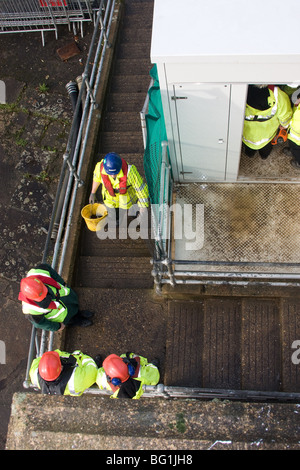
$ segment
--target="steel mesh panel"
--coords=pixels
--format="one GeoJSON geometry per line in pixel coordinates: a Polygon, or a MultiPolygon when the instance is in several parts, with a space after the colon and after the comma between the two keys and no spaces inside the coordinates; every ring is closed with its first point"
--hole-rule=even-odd
{"type": "Polygon", "coordinates": [[[262,181],[271,179],[274,181],[300,181],[300,171],[295,170],[290,163],[292,156],[288,156],[283,153],[284,147],[289,146],[286,144],[280,144],[273,147],[272,152],[266,160],[262,160],[257,152],[254,157],[249,157],[245,155],[244,151],[241,152],[241,156],[238,179],[240,181],[262,181]]]}
{"type": "MultiPolygon", "coordinates": [[[[296,184],[241,183],[225,184],[197,184],[181,185],[176,188],[176,203],[183,208],[185,204],[204,204],[204,239],[201,246],[193,250],[186,250],[187,241],[184,237],[180,240],[175,240],[175,259],[201,261],[203,266],[203,262],[216,262],[215,266],[208,268],[212,270],[233,271],[292,272],[300,272],[300,185],[296,184]],[[216,265],[220,262],[238,262],[240,266],[225,267],[216,265]],[[274,264],[270,266],[247,267],[245,263],[274,264]],[[276,263],[284,263],[277,267],[276,263]]],[[[175,225],[184,221],[175,216],[175,225]]],[[[199,266],[194,266],[193,270],[199,270],[199,266]]]]}

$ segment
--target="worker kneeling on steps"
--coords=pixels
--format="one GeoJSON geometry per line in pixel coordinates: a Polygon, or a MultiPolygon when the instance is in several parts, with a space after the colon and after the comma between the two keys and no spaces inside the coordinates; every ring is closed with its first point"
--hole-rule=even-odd
{"type": "Polygon", "coordinates": [[[102,182],[102,198],[108,212],[108,226],[112,223],[122,226],[122,222],[127,214],[128,209],[137,204],[140,215],[147,213],[147,209],[149,205],[149,193],[147,184],[144,182],[135,165],[130,165],[116,153],[110,151],[101,161],[97,163],[94,170],[92,188],[89,199],[89,204],[95,204],[96,192],[102,182]]]}
{"type": "Polygon", "coordinates": [[[28,318],[35,327],[50,331],[55,331],[62,330],[66,325],[87,326],[93,325],[91,319],[93,313],[87,310],[79,310],[77,293],[67,286],[65,282],[57,272],[52,267],[47,264],[39,264],[28,272],[26,277],[21,280],[19,298],[22,302],[22,311],[28,318]]]}
{"type": "Polygon", "coordinates": [[[45,352],[41,357],[38,357],[33,360],[29,373],[32,385],[40,389],[43,394],[81,396],[85,390],[93,385],[96,381],[98,368],[97,359],[93,359],[87,355],[83,354],[80,350],[74,351],[72,354],[58,350],[45,352]]]}
{"type": "Polygon", "coordinates": [[[109,355],[103,362],[103,366],[99,368],[96,382],[100,389],[106,389],[113,392],[110,398],[122,398],[139,399],[143,393],[143,385],[157,385],[160,378],[158,367],[158,360],[156,360],[151,363],[144,357],[131,353],[127,353],[120,356],[113,354],[109,355]]]}

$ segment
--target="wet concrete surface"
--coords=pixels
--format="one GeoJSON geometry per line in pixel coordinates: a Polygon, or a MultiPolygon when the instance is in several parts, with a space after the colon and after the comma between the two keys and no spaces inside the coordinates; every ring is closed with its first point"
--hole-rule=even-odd
{"type": "Polygon", "coordinates": [[[45,33],[45,47],[42,46],[40,33],[0,34],[0,80],[4,81],[6,88],[6,103],[0,105],[0,299],[0,338],[1,344],[0,371],[0,449],[4,449],[13,392],[23,390],[31,328],[31,324],[22,315],[20,302],[17,300],[20,280],[32,265],[41,261],[64,153],[72,120],[72,105],[65,87],[67,83],[83,73],[93,29],[92,24],[84,24],[84,37],[76,36],[64,26],[59,27],[57,41],[53,32],[45,33]],[[56,50],[75,43],[80,53],[63,62],[56,50]]]}

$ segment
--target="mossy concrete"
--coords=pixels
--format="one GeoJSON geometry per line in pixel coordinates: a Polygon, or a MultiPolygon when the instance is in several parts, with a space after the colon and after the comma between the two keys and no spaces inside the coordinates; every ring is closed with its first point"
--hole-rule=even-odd
{"type": "Polygon", "coordinates": [[[6,446],[7,450],[124,450],[167,450],[242,449],[252,450],[263,449],[299,449],[300,434],[299,421],[300,404],[281,404],[249,403],[215,400],[211,401],[189,400],[168,400],[161,398],[151,398],[136,400],[114,400],[106,396],[85,394],[80,397],[65,397],[47,396],[32,392],[27,393],[16,393],[13,398],[12,408],[6,446]]]}

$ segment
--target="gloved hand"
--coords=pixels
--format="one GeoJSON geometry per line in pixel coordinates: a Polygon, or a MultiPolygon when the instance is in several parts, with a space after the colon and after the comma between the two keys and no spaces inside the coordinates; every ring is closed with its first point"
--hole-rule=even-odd
{"type": "Polygon", "coordinates": [[[89,200],[89,204],[94,204],[96,199],[96,197],[95,193],[90,193],[89,200]]]}

